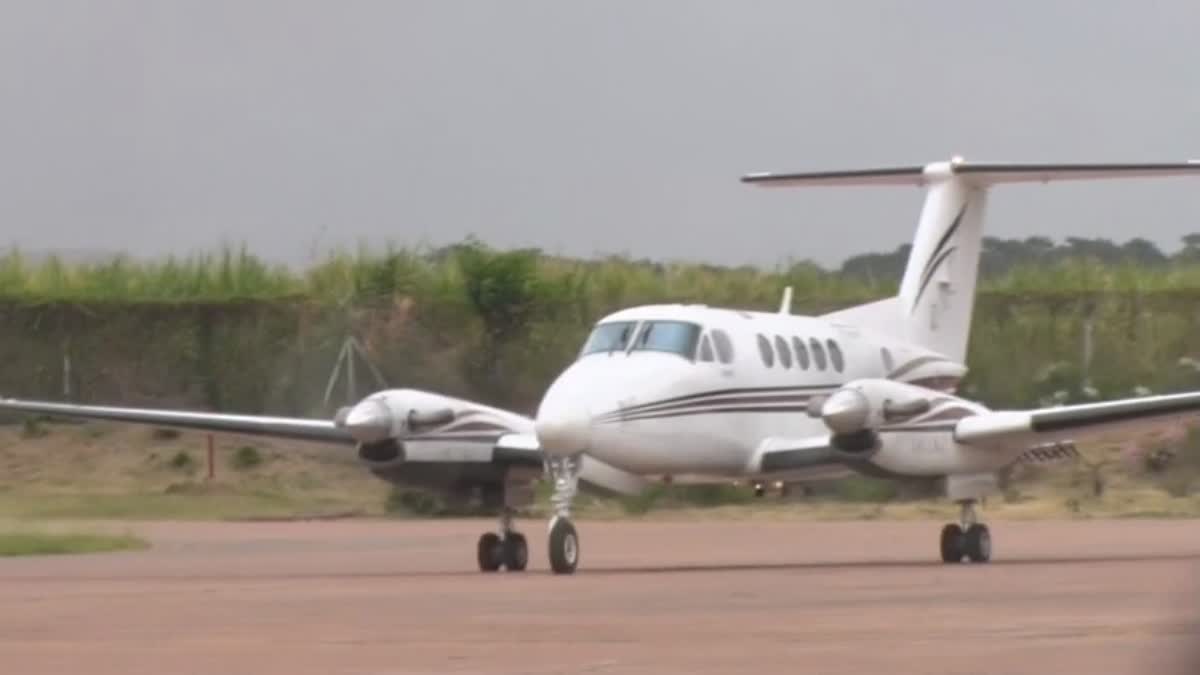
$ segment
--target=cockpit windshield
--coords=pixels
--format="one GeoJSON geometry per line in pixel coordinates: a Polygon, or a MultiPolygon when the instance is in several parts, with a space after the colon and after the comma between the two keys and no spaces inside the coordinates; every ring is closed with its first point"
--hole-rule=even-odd
{"type": "Polygon", "coordinates": [[[599,352],[652,351],[659,351],[677,354],[690,360],[694,358],[701,332],[700,326],[692,323],[677,321],[648,321],[640,322],[632,321],[623,322],[615,321],[598,324],[592,332],[581,351],[580,357],[599,352]]]}
{"type": "Polygon", "coordinates": [[[643,350],[662,351],[674,353],[689,359],[693,359],[701,330],[699,326],[692,323],[676,321],[646,321],[643,325],[634,342],[633,351],[643,350]]]}
{"type": "Polygon", "coordinates": [[[586,342],[581,352],[581,356],[599,352],[623,352],[628,346],[637,322],[610,322],[597,325],[586,342]]]}

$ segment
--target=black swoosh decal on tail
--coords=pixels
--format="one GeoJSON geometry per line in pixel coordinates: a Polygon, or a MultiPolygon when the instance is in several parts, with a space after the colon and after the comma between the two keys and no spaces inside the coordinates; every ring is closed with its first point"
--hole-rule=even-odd
{"type": "Polygon", "coordinates": [[[910,312],[914,312],[926,287],[939,266],[956,247],[943,251],[956,231],[960,226],[968,205],[965,201],[958,213],[953,220],[950,226],[941,238],[927,261],[922,272],[921,281],[917,295],[913,302],[910,312]]]}

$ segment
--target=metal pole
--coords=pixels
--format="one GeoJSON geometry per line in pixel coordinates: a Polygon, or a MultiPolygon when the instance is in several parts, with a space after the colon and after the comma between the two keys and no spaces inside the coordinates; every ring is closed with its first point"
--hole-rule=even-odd
{"type": "Polygon", "coordinates": [[[210,482],[214,479],[215,473],[215,461],[214,438],[212,434],[207,434],[207,478],[210,482]]]}

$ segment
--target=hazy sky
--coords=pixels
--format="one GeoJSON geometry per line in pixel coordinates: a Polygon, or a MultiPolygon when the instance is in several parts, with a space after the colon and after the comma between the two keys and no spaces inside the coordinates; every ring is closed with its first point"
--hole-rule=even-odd
{"type": "MultiPolygon", "coordinates": [[[[1088,1],[622,1],[0,0],[0,241],[23,247],[122,250],[141,255],[193,251],[239,241],[273,260],[303,263],[330,245],[449,243],[472,233],[497,246],[535,246],[565,254],[627,253],[636,256],[770,265],[799,257],[834,265],[856,251],[891,249],[911,237],[921,193],[904,187],[762,191],[737,182],[743,172],[919,163],[958,155],[985,160],[1156,160],[1200,157],[1200,61],[1196,56],[1200,3],[1088,1]]],[[[989,235],[1145,237],[1173,250],[1181,234],[1200,230],[1200,181],[1176,180],[997,188],[990,201],[989,235]]]]}

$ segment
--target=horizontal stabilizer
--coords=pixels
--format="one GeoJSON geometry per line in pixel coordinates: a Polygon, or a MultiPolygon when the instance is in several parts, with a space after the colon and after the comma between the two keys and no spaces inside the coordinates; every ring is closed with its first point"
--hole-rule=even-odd
{"type": "Polygon", "coordinates": [[[964,182],[979,186],[1008,183],[1036,182],[1200,175],[1200,160],[1152,163],[1001,163],[969,162],[958,158],[945,162],[941,162],[920,166],[885,167],[853,170],[788,173],[753,173],[742,177],[742,182],[768,187],[812,186],[898,185],[921,186],[954,176],[961,177],[964,182]]]}

